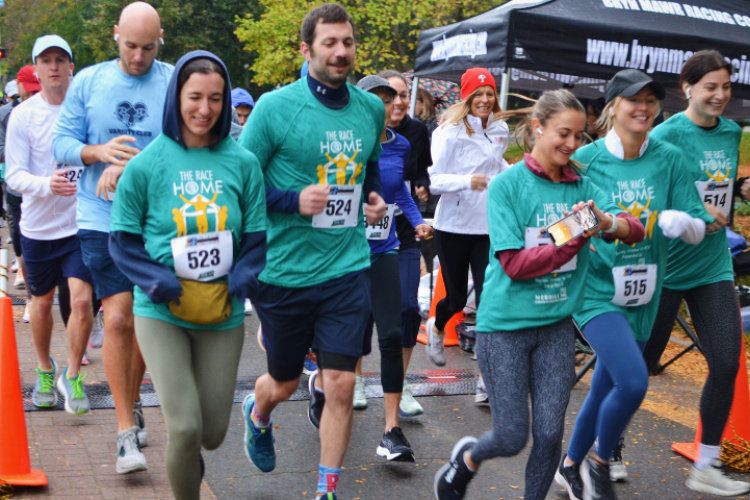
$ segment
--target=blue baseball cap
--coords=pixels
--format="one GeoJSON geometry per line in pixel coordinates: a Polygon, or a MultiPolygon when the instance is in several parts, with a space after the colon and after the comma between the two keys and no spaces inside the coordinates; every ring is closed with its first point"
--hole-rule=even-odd
{"type": "Polygon", "coordinates": [[[47,49],[55,47],[62,49],[69,55],[71,61],[73,61],[73,56],[72,51],[68,43],[61,37],[57,35],[47,35],[37,38],[33,47],[32,54],[32,62],[35,63],[37,57],[47,49]]]}
{"type": "Polygon", "coordinates": [[[240,105],[247,105],[254,108],[255,104],[254,100],[250,94],[244,89],[240,88],[236,88],[231,91],[232,106],[236,107],[240,105]]]}

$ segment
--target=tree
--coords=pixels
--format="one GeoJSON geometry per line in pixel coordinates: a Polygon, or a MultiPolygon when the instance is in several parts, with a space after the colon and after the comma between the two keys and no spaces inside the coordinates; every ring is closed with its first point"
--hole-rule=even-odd
{"type": "MultiPolygon", "coordinates": [[[[357,48],[356,73],[371,74],[383,69],[394,69],[405,71],[413,67],[418,35],[421,30],[460,21],[501,4],[507,0],[470,1],[462,0],[340,0],[355,21],[357,48]]],[[[244,49],[256,56],[252,65],[253,82],[263,85],[272,85],[294,81],[298,76],[304,60],[299,50],[301,22],[308,11],[325,2],[321,0],[258,0],[264,12],[260,16],[248,14],[244,17],[237,16],[236,36],[244,45],[244,49]]]]}

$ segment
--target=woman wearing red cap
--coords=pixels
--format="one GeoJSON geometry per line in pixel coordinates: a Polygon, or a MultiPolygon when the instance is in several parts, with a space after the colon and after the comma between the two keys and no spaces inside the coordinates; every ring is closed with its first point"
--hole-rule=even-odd
{"type": "Polygon", "coordinates": [[[431,362],[438,366],[444,366],[446,362],[443,342],[445,325],[453,315],[463,310],[467,301],[467,274],[471,267],[477,306],[482,290],[489,252],[489,234],[486,215],[487,187],[492,178],[508,168],[503,156],[508,146],[509,127],[502,121],[494,77],[485,68],[471,68],[462,75],[461,101],[447,110],[442,125],[433,132],[431,150],[434,165],[429,169],[432,193],[442,195],[436,209],[434,224],[436,249],[440,260],[442,277],[446,288],[446,296],[436,305],[436,316],[427,320],[428,342],[426,352],[431,362]]]}

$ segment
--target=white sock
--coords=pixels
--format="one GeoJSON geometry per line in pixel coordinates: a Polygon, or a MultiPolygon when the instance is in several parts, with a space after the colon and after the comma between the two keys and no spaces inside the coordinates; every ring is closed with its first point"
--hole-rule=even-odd
{"type": "Polygon", "coordinates": [[[699,453],[699,458],[694,464],[697,470],[702,471],[713,465],[714,460],[719,459],[721,448],[720,450],[720,446],[712,446],[700,444],[699,453]]]}

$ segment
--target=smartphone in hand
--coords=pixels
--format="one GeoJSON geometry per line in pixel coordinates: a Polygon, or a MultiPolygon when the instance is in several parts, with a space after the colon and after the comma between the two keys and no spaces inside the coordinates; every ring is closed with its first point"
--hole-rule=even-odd
{"type": "Polygon", "coordinates": [[[577,213],[573,213],[546,227],[546,231],[549,235],[556,247],[560,247],[581,236],[584,232],[592,229],[599,225],[599,221],[590,206],[586,206],[577,213]]]}

